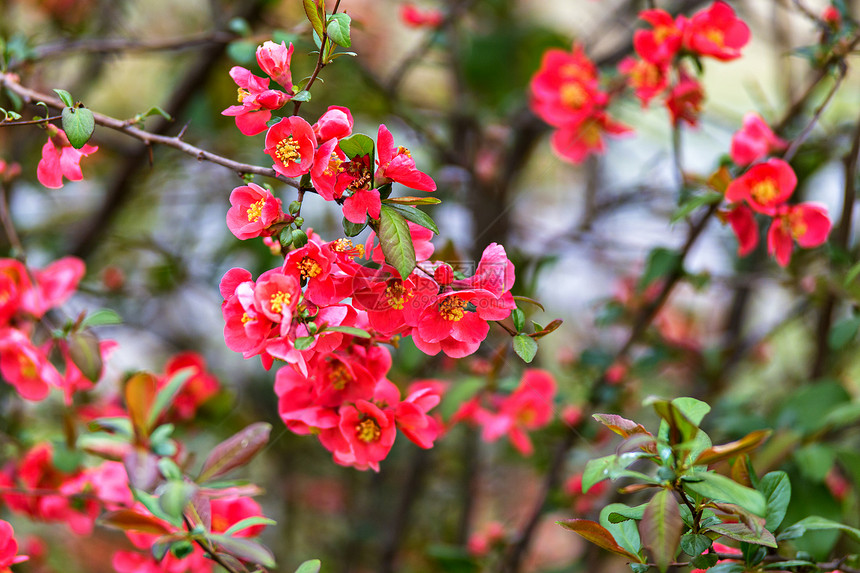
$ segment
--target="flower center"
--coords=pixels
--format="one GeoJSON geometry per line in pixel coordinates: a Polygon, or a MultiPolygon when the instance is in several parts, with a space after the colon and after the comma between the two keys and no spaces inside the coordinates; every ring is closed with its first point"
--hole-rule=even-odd
{"type": "Polygon", "coordinates": [[[402,310],[404,307],[405,301],[414,294],[405,289],[401,282],[391,282],[386,288],[384,293],[391,309],[398,310],[402,310]]]}
{"type": "Polygon", "coordinates": [[[276,146],[276,156],[285,164],[301,162],[301,157],[299,151],[299,143],[291,136],[288,137],[280,141],[276,146]]]}
{"type": "Polygon", "coordinates": [[[367,443],[379,440],[381,436],[381,429],[374,419],[370,418],[367,418],[356,425],[355,430],[357,438],[362,441],[367,443]]]}
{"type": "Polygon", "coordinates": [[[788,217],[788,224],[792,235],[795,239],[801,237],[807,233],[808,227],[801,212],[793,212],[788,217]]]}
{"type": "Polygon", "coordinates": [[[352,257],[364,257],[364,246],[362,245],[355,246],[351,240],[346,238],[341,238],[331,243],[331,248],[336,252],[352,257]]]}
{"type": "Polygon", "coordinates": [[[666,39],[671,37],[675,35],[676,31],[675,27],[669,26],[659,26],[654,29],[654,37],[655,43],[660,44],[666,41],[666,39]]]}
{"type": "Polygon", "coordinates": [[[248,314],[246,311],[242,316],[241,321],[243,324],[243,325],[253,320],[248,314]]]}
{"type": "Polygon", "coordinates": [[[457,296],[450,296],[441,303],[439,307],[439,312],[443,319],[455,322],[461,320],[465,314],[464,309],[468,303],[457,296]]]}
{"type": "Polygon", "coordinates": [[[396,155],[405,155],[410,158],[412,157],[410,151],[404,147],[403,146],[399,146],[397,150],[396,155]]]}
{"type": "Polygon", "coordinates": [[[562,86],[560,92],[560,99],[565,106],[576,109],[580,108],[587,102],[587,93],[579,83],[569,83],[562,86]]]}
{"type": "Polygon", "coordinates": [[[581,66],[571,63],[562,65],[559,72],[562,77],[570,79],[584,79],[588,76],[581,67],[581,66]]]}
{"type": "Polygon", "coordinates": [[[249,91],[243,88],[238,88],[238,103],[244,103],[244,100],[251,95],[249,91]]]}
{"type": "Polygon", "coordinates": [[[338,390],[343,390],[350,381],[354,380],[347,367],[338,361],[338,363],[330,367],[328,377],[332,387],[338,390]]]}
{"type": "Polygon", "coordinates": [[[311,257],[306,256],[297,263],[297,266],[303,278],[314,278],[322,272],[321,266],[311,257]]]}
{"type": "Polygon", "coordinates": [[[332,152],[329,159],[328,165],[323,174],[326,176],[331,176],[344,170],[341,167],[342,161],[338,155],[334,152],[332,152]]]}
{"type": "Polygon", "coordinates": [[[754,184],[751,189],[751,197],[757,202],[761,204],[766,204],[773,201],[779,192],[778,188],[772,178],[768,178],[754,184]]]}
{"type": "Polygon", "coordinates": [[[33,360],[22,354],[18,354],[18,360],[20,372],[23,377],[27,379],[32,379],[37,377],[37,369],[35,364],[33,360]]]}
{"type": "Polygon", "coordinates": [[[716,28],[709,28],[704,34],[707,39],[715,44],[720,47],[724,47],[724,33],[720,30],[716,28]]]}
{"type": "Polygon", "coordinates": [[[265,199],[260,199],[260,200],[250,205],[247,211],[247,217],[249,222],[256,222],[260,220],[262,212],[263,207],[265,203],[265,199]]]}
{"type": "Polygon", "coordinates": [[[277,314],[281,314],[284,305],[289,306],[291,302],[291,294],[281,291],[277,292],[272,294],[270,300],[270,307],[272,312],[277,314]]]}

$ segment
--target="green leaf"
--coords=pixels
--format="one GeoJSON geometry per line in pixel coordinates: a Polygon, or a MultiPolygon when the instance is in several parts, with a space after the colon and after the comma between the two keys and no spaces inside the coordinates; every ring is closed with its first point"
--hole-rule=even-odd
{"type": "Polygon", "coordinates": [[[319,573],[321,566],[321,562],[317,559],[306,561],[299,566],[295,573],[319,573]]]}
{"type": "Polygon", "coordinates": [[[612,515],[617,515],[616,509],[622,511],[626,511],[631,509],[624,505],[619,503],[615,503],[607,506],[601,510],[599,519],[600,523],[606,530],[610,532],[618,544],[626,550],[637,555],[641,547],[641,542],[639,532],[635,520],[612,521],[612,515]]]}
{"type": "Polygon", "coordinates": [[[843,286],[847,287],[855,280],[860,273],[860,262],[857,262],[851,267],[846,276],[843,282],[843,286]]]}
{"type": "Polygon", "coordinates": [[[648,504],[642,504],[635,507],[630,507],[620,503],[614,503],[607,506],[611,508],[607,515],[608,521],[612,523],[618,523],[627,520],[641,520],[643,516],[645,508],[648,504]]]}
{"type": "Polygon", "coordinates": [[[83,453],[75,449],[69,449],[63,441],[54,443],[53,453],[51,460],[54,467],[62,472],[70,474],[75,473],[80,466],[83,460],[83,453]]]}
{"type": "Polygon", "coordinates": [[[477,393],[485,387],[486,383],[482,378],[472,377],[460,381],[451,386],[450,390],[444,393],[440,404],[437,410],[445,420],[449,419],[453,414],[457,412],[462,404],[474,397],[477,393]]]}
{"type": "Polygon", "coordinates": [[[324,331],[331,332],[339,332],[352,335],[361,338],[370,339],[372,335],[365,330],[360,328],[347,326],[327,326],[324,331]]]}
{"type": "Polygon", "coordinates": [[[433,205],[441,203],[441,200],[434,197],[419,197],[407,196],[405,197],[388,198],[383,200],[383,203],[388,204],[392,204],[412,206],[421,205],[433,205]]]}
{"type": "Polygon", "coordinates": [[[847,534],[856,541],[860,542],[860,529],[856,528],[817,516],[810,516],[801,520],[789,527],[776,538],[781,541],[800,537],[808,531],[833,530],[839,530],[847,534]]]}
{"type": "Polygon", "coordinates": [[[662,247],[657,247],[650,252],[646,263],[645,270],[639,281],[638,288],[643,290],[658,280],[669,276],[679,270],[681,266],[682,259],[679,252],[662,247]]]}
{"type": "Polygon", "coordinates": [[[396,205],[386,205],[385,208],[391,209],[397,212],[407,220],[431,230],[436,234],[439,234],[439,230],[434,220],[428,215],[416,207],[408,207],[396,205]]]}
{"type": "Polygon", "coordinates": [[[60,89],[54,89],[53,91],[57,94],[63,103],[65,107],[70,108],[74,107],[74,99],[68,91],[60,89]]]}
{"type": "Polygon", "coordinates": [[[100,309],[89,315],[82,321],[81,326],[83,328],[95,326],[117,325],[122,323],[122,319],[115,311],[108,309],[100,309]]]}
{"type": "Polygon", "coordinates": [[[573,531],[592,543],[602,548],[623,556],[637,562],[641,562],[641,558],[620,546],[608,530],[607,530],[598,523],[589,520],[579,519],[571,519],[557,522],[561,526],[566,529],[573,531]]]}
{"type": "Polygon", "coordinates": [[[717,555],[713,553],[709,553],[707,554],[699,555],[693,558],[691,562],[694,567],[705,570],[709,569],[715,565],[719,559],[717,555]]]}
{"type": "Polygon", "coordinates": [[[842,320],[833,325],[828,334],[828,345],[831,350],[838,350],[844,347],[855,338],[860,327],[860,316],[853,316],[853,317],[842,320]]]}
{"type": "Polygon", "coordinates": [[[172,116],[159,106],[153,106],[142,115],[143,118],[148,117],[158,115],[169,121],[173,120],[172,116]]]}
{"type": "Polygon", "coordinates": [[[687,442],[696,436],[699,431],[698,425],[687,418],[684,414],[673,402],[658,399],[649,401],[656,412],[668,425],[668,434],[667,438],[670,443],[674,445],[687,442]]]}
{"type": "Polygon", "coordinates": [[[95,334],[86,329],[71,333],[68,337],[68,344],[69,356],[74,364],[87,379],[93,382],[97,382],[101,377],[103,367],[103,363],[99,341],[95,334]]]}
{"type": "Polygon", "coordinates": [[[683,527],[678,504],[668,489],[660,489],[647,504],[642,519],[639,523],[639,529],[643,545],[648,549],[653,560],[661,572],[665,572],[673,560],[679,544],[683,527]]]}
{"type": "Polygon", "coordinates": [[[271,424],[259,422],[250,425],[216,446],[212,451],[204,463],[197,481],[204,482],[209,479],[221,476],[236,468],[246,465],[267,443],[271,429],[271,424]]]}
{"type": "Polygon", "coordinates": [[[305,13],[312,26],[313,29],[317,36],[321,38],[324,32],[324,26],[323,19],[325,14],[324,1],[316,2],[313,0],[303,0],[303,5],[305,13]]]}
{"type": "Polygon", "coordinates": [[[123,417],[106,417],[93,420],[88,426],[91,431],[97,431],[102,430],[114,433],[127,438],[133,437],[133,429],[131,421],[127,418],[123,417]]]}
{"type": "Polygon", "coordinates": [[[715,532],[734,540],[775,548],[777,548],[777,543],[772,533],[766,529],[758,534],[743,523],[726,523],[722,524],[708,526],[707,530],[715,532]]]}
{"type": "Polygon", "coordinates": [[[196,367],[189,366],[181,369],[172,375],[165,386],[157,392],[147,418],[147,426],[150,427],[154,426],[160,416],[172,403],[175,397],[181,390],[184,385],[192,376],[198,372],[196,367]]]}
{"type": "Polygon", "coordinates": [[[298,350],[304,350],[310,348],[313,344],[315,340],[315,336],[306,336],[297,338],[294,342],[294,347],[298,350]]]}
{"type": "Polygon", "coordinates": [[[680,540],[680,546],[683,551],[692,557],[699,556],[712,546],[712,540],[707,536],[690,532],[683,535],[680,540]]]}
{"type": "Polygon", "coordinates": [[[360,234],[364,230],[367,225],[366,221],[362,223],[354,223],[343,217],[342,224],[344,234],[348,237],[354,237],[360,234]]]}
{"type": "Polygon", "coordinates": [[[802,475],[811,481],[816,482],[823,482],[833,466],[836,458],[836,454],[832,448],[826,445],[818,443],[810,443],[794,451],[793,455],[795,460],[802,475]]]}
{"type": "Polygon", "coordinates": [[[328,22],[326,30],[328,37],[332,39],[335,43],[345,48],[351,47],[350,29],[351,19],[349,15],[345,13],[338,13],[330,16],[328,22]]]}
{"type": "Polygon", "coordinates": [[[742,485],[725,476],[712,472],[703,472],[688,476],[682,477],[684,488],[716,501],[722,501],[735,504],[760,517],[766,517],[766,501],[762,493],[742,485]]]}
{"type": "Polygon", "coordinates": [[[257,44],[258,43],[245,40],[240,40],[229,43],[227,47],[227,54],[231,59],[240,64],[248,65],[255,61],[257,44]]]}
{"type": "Polygon", "coordinates": [[[703,194],[691,197],[680,206],[671,217],[670,222],[674,224],[678,221],[684,218],[695,210],[702,206],[716,204],[720,202],[724,199],[724,194],[713,191],[709,191],[703,194]]]}
{"type": "Polygon", "coordinates": [[[515,328],[517,332],[521,332],[525,324],[525,315],[521,309],[515,308],[511,313],[511,317],[513,321],[515,328]]]}
{"type": "Polygon", "coordinates": [[[159,507],[169,516],[177,520],[181,519],[185,508],[197,491],[198,487],[194,484],[181,481],[168,481],[161,489],[158,499],[159,507]]]}
{"type": "Polygon", "coordinates": [[[402,279],[408,278],[416,264],[415,252],[408,226],[405,220],[393,207],[384,205],[381,208],[379,225],[377,234],[379,238],[381,247],[387,262],[397,269],[402,279]]]}
{"type": "Polygon", "coordinates": [[[711,407],[706,403],[696,399],[688,397],[680,397],[672,400],[671,402],[689,421],[698,426],[706,415],[710,412],[711,407]]]}
{"type": "Polygon", "coordinates": [[[531,337],[526,334],[519,334],[513,338],[513,348],[517,355],[526,363],[531,363],[536,355],[538,348],[538,343],[531,337]]]}
{"type": "Polygon", "coordinates": [[[292,96],[291,101],[297,102],[307,102],[311,101],[312,97],[312,93],[306,90],[302,90],[292,96]]]}
{"type": "Polygon", "coordinates": [[[207,535],[208,539],[216,544],[227,553],[242,560],[261,565],[268,568],[276,568],[276,563],[274,557],[270,550],[258,542],[250,539],[240,538],[236,538],[221,534],[207,535]]]}
{"type": "Polygon", "coordinates": [[[360,157],[369,156],[371,165],[374,159],[375,142],[367,135],[358,133],[350,136],[339,141],[338,146],[350,160],[360,157]]]}
{"type": "Polygon", "coordinates": [[[228,23],[228,29],[232,32],[240,36],[250,36],[252,31],[250,26],[247,20],[243,18],[239,17],[233,17],[228,23]]]}
{"type": "Polygon", "coordinates": [[[182,471],[172,459],[168,458],[163,458],[158,461],[158,467],[161,474],[166,480],[181,481],[182,479],[182,471]]]}
{"type": "Polygon", "coordinates": [[[618,455],[610,455],[604,457],[591,459],[587,463],[582,475],[582,482],[581,487],[583,493],[587,493],[590,488],[597,483],[609,478],[609,468],[616,463],[618,455]]]}
{"type": "Polygon", "coordinates": [[[62,125],[71,145],[76,149],[81,149],[89,140],[93,133],[95,125],[93,114],[89,109],[82,107],[75,108],[71,107],[65,107],[62,112],[62,125]]]}
{"type": "Polygon", "coordinates": [[[275,525],[278,523],[271,519],[261,516],[253,516],[251,517],[245,518],[239,521],[234,524],[223,533],[226,535],[231,535],[248,528],[258,525],[275,525]]]}
{"type": "Polygon", "coordinates": [[[766,514],[766,523],[765,527],[772,532],[776,530],[783,521],[791,496],[791,486],[790,481],[786,473],[782,471],[773,471],[762,477],[758,485],[757,489],[765,496],[767,509],[766,514]]]}

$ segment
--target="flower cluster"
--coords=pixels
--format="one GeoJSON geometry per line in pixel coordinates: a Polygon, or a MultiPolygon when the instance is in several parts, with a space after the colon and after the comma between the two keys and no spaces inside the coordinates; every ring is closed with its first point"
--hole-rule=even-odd
{"type": "Polygon", "coordinates": [[[619,66],[619,71],[626,76],[629,85],[645,108],[658,94],[665,93],[665,103],[675,126],[682,122],[695,126],[705,97],[704,90],[699,82],[686,68],[683,63],[684,58],[696,59],[709,57],[722,61],[730,61],[741,56],[740,50],[749,42],[750,32],[746,24],[736,16],[731,6],[725,2],[717,1],[708,8],[699,12],[688,18],[683,15],[673,18],[668,12],[658,9],[646,10],[640,13],[640,18],[649,24],[651,28],[638,30],[634,35],[634,47],[638,57],[626,57],[619,66]]]}
{"type": "Polygon", "coordinates": [[[279,109],[291,99],[294,94],[290,71],[290,62],[293,51],[292,43],[288,48],[284,42],[279,45],[268,40],[256,50],[257,62],[262,70],[284,88],[286,92],[269,88],[270,79],[257,76],[250,71],[239,66],[233,67],[229,73],[238,86],[238,105],[229,106],[221,115],[233,116],[239,130],[244,134],[250,136],[258,134],[266,130],[267,122],[271,119],[272,111],[279,109]]]}
{"type": "Polygon", "coordinates": [[[590,154],[604,152],[603,134],[619,135],[629,132],[629,128],[613,120],[606,111],[611,99],[609,93],[601,90],[596,65],[588,58],[581,45],[574,45],[572,52],[552,48],[544,54],[541,66],[532,79],[530,85],[532,110],[542,119],[557,129],[551,137],[552,148],[561,157],[572,162],[581,162],[590,154]]]}
{"type": "Polygon", "coordinates": [[[509,394],[484,392],[462,405],[451,420],[468,422],[482,428],[482,439],[488,442],[493,442],[506,435],[513,446],[524,456],[530,456],[534,450],[527,432],[539,429],[550,423],[554,415],[553,403],[556,390],[555,380],[549,372],[537,369],[528,369],[524,373],[517,388],[509,394]]]}
{"type": "Polygon", "coordinates": [[[722,213],[722,218],[729,223],[739,242],[738,255],[745,256],[755,249],[759,241],[759,232],[754,213],[770,217],[771,221],[767,235],[768,252],[782,267],[789,264],[795,241],[802,248],[811,248],[821,245],[827,240],[831,227],[826,207],[816,203],[788,204],[797,184],[797,178],[792,168],[786,161],[776,158],[760,161],[770,153],[783,149],[786,145],[784,141],[777,137],[761,117],[755,114],[749,114],[744,118],[743,127],[732,137],[731,158],[737,165],[742,167],[757,161],[741,175],[730,182],[724,196],[730,203],[729,208],[722,213]]]}

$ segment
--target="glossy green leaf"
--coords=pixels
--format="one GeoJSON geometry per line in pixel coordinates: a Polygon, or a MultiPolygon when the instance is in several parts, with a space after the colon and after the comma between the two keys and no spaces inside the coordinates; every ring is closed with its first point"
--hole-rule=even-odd
{"type": "Polygon", "coordinates": [[[351,160],[357,157],[369,156],[371,165],[373,164],[374,158],[375,143],[368,135],[360,134],[354,134],[339,141],[338,145],[345,155],[351,160]]]}
{"type": "Polygon", "coordinates": [[[684,552],[692,557],[700,555],[705,551],[710,548],[712,544],[712,540],[708,537],[704,535],[689,532],[681,536],[680,543],[680,547],[684,552]]]}
{"type": "Polygon", "coordinates": [[[208,539],[216,544],[227,553],[245,561],[258,564],[268,568],[276,568],[276,563],[274,557],[271,551],[260,543],[251,539],[230,537],[222,534],[207,535],[208,539]]]}
{"type": "Polygon", "coordinates": [[[647,504],[642,519],[639,523],[639,527],[642,543],[649,551],[653,560],[661,572],[665,572],[673,561],[680,542],[683,526],[677,501],[668,489],[660,489],[647,504]]]}
{"type": "Polygon", "coordinates": [[[343,217],[342,224],[343,229],[346,237],[354,237],[360,234],[367,226],[367,222],[359,223],[354,223],[343,217]]]}
{"type": "Polygon", "coordinates": [[[65,107],[62,112],[62,125],[71,145],[76,149],[81,149],[89,140],[93,133],[95,126],[94,118],[92,113],[89,109],[82,107],[65,107]]]}
{"type": "Polygon", "coordinates": [[[166,385],[158,391],[154,399],[148,415],[147,422],[148,427],[153,427],[161,415],[172,403],[174,399],[188,380],[198,372],[197,368],[189,366],[178,371],[172,374],[166,385]]]}
{"type": "Polygon", "coordinates": [[[318,37],[322,37],[325,29],[323,19],[325,15],[324,0],[317,2],[314,0],[303,0],[303,5],[305,13],[314,31],[318,37]]]}
{"type": "Polygon", "coordinates": [[[517,355],[526,363],[531,363],[536,355],[538,348],[538,343],[531,337],[526,334],[519,334],[513,338],[513,348],[517,355]]]}
{"type": "Polygon", "coordinates": [[[561,526],[580,535],[587,540],[602,548],[623,556],[636,562],[642,562],[639,557],[620,546],[608,530],[607,530],[598,523],[589,520],[579,519],[570,519],[557,522],[561,526]]]}
{"type": "Polygon", "coordinates": [[[321,569],[321,562],[317,559],[306,561],[299,566],[295,573],[319,573],[321,569]]]}
{"type": "Polygon", "coordinates": [[[761,517],[766,517],[766,501],[762,493],[742,485],[725,476],[712,472],[701,472],[689,477],[682,478],[684,488],[716,501],[721,501],[738,505],[752,513],[761,517]]]}
{"type": "Polygon", "coordinates": [[[297,338],[294,342],[294,346],[296,350],[304,350],[310,348],[313,344],[315,340],[315,336],[305,336],[297,338]]]}
{"type": "Polygon", "coordinates": [[[601,510],[599,519],[601,526],[611,533],[613,537],[620,546],[631,553],[638,554],[641,547],[641,541],[636,521],[632,520],[612,521],[612,515],[618,515],[618,511],[626,512],[631,508],[619,503],[607,505],[601,510]]]}
{"type": "Polygon", "coordinates": [[[339,332],[362,338],[368,339],[371,338],[371,334],[365,330],[360,328],[348,326],[327,326],[325,329],[326,332],[339,332]]]}
{"type": "Polygon", "coordinates": [[[776,530],[782,522],[785,516],[791,497],[791,485],[787,474],[782,471],[773,471],[762,477],[758,484],[757,489],[765,496],[767,509],[766,514],[766,528],[772,532],[776,530]]]}
{"type": "Polygon", "coordinates": [[[657,247],[651,251],[646,262],[645,270],[639,280],[638,289],[643,290],[656,281],[667,277],[679,270],[683,260],[677,251],[661,247],[657,247]]]}
{"type": "Polygon", "coordinates": [[[433,219],[424,212],[416,207],[412,207],[396,205],[389,205],[386,207],[399,213],[404,219],[431,230],[436,234],[440,233],[438,227],[433,219]]]}
{"type": "Polygon", "coordinates": [[[117,325],[122,323],[122,319],[115,311],[108,309],[100,309],[86,316],[81,325],[82,328],[97,326],[117,325]]]}
{"type": "Polygon", "coordinates": [[[254,516],[245,518],[235,523],[224,532],[225,535],[233,535],[238,532],[258,525],[275,525],[278,523],[271,519],[261,516],[254,516]]]}
{"type": "Polygon", "coordinates": [[[831,350],[838,350],[844,347],[855,338],[860,327],[860,316],[855,316],[841,320],[833,325],[828,334],[828,345],[831,350]]]}
{"type": "Polygon", "coordinates": [[[776,548],[777,544],[775,539],[772,533],[766,529],[759,533],[755,532],[745,524],[741,523],[726,523],[718,525],[710,525],[707,530],[715,532],[731,539],[748,543],[769,547],[776,548]]]}
{"type": "Polygon", "coordinates": [[[338,13],[330,16],[328,22],[326,29],[327,34],[330,39],[340,46],[347,48],[351,47],[351,39],[350,35],[351,19],[349,15],[345,13],[338,13]]]}
{"type": "Polygon", "coordinates": [[[845,533],[855,541],[860,542],[860,529],[856,528],[818,516],[810,516],[801,520],[789,527],[780,534],[777,539],[781,541],[800,537],[809,531],[834,530],[839,530],[845,533]]]}
{"type": "Polygon", "coordinates": [[[724,198],[724,194],[713,191],[709,191],[703,194],[691,197],[680,206],[671,217],[670,222],[674,224],[678,221],[684,218],[700,207],[720,203],[724,198]]]}
{"type": "Polygon", "coordinates": [[[387,262],[395,268],[403,279],[409,277],[416,264],[415,252],[410,232],[406,221],[393,207],[382,205],[381,210],[378,231],[377,233],[383,253],[387,262]]]}
{"type": "Polygon", "coordinates": [[[71,108],[74,107],[74,99],[68,91],[60,89],[54,89],[53,91],[57,94],[63,103],[65,107],[71,108]]]}
{"type": "Polygon", "coordinates": [[[422,197],[406,196],[404,197],[388,198],[383,201],[383,203],[409,206],[424,205],[433,205],[441,203],[441,200],[434,197],[422,197]]]}

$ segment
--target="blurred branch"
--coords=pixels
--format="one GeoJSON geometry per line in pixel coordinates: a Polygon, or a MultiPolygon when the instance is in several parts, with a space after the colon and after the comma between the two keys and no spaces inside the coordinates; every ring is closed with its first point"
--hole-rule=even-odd
{"type": "MultiPolygon", "coordinates": [[[[105,127],[118,131],[143,142],[149,146],[156,144],[176,149],[184,153],[195,157],[200,161],[208,161],[228,168],[240,175],[247,174],[254,174],[277,179],[291,186],[298,188],[298,183],[292,179],[287,178],[280,175],[272,169],[238,162],[210,152],[182,141],[181,136],[165,136],[143,130],[131,124],[129,120],[121,120],[96,112],[92,112],[96,124],[105,127]]],[[[51,108],[63,110],[64,104],[58,98],[26,88],[17,82],[14,75],[8,74],[0,74],[0,87],[4,87],[19,96],[27,103],[43,102],[51,108]]],[[[0,123],[0,128],[10,124],[0,123]]]]}

